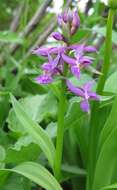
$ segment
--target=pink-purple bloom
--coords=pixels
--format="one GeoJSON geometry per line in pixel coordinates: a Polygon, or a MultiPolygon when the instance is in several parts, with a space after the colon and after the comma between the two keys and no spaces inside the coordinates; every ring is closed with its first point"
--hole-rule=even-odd
{"type": "MultiPolygon", "coordinates": [[[[99,100],[99,96],[94,92],[91,91],[93,83],[92,82],[88,82],[81,87],[77,87],[72,84],[67,78],[64,74],[64,64],[68,64],[71,72],[78,80],[80,80],[81,72],[82,69],[89,66],[91,64],[92,64],[94,59],[88,55],[86,54],[89,53],[93,53],[97,51],[95,47],[90,45],[88,46],[84,44],[72,44],[68,45],[68,43],[69,39],[61,33],[59,32],[54,32],[51,34],[51,38],[52,37],[58,41],[63,41],[65,45],[58,47],[40,47],[34,50],[33,49],[33,54],[47,58],[47,62],[42,65],[41,64],[42,74],[35,79],[37,83],[46,85],[51,83],[54,82],[54,78],[57,74],[62,76],[61,78],[65,80],[69,90],[73,93],[81,98],[80,106],[83,111],[85,112],[89,112],[90,108],[89,100],[99,100]]],[[[66,31],[70,33],[68,34],[71,35],[71,36],[75,34],[80,25],[80,19],[77,11],[71,12],[70,10],[66,10],[58,16],[58,22],[61,27],[67,29],[66,31]]]]}
{"type": "Polygon", "coordinates": [[[63,53],[62,56],[63,60],[70,65],[71,70],[72,74],[76,76],[79,80],[80,77],[81,69],[88,66],[88,65],[92,64],[93,60],[93,58],[88,56],[84,55],[85,52],[92,52],[96,49],[95,48],[91,46],[77,45],[71,45],[73,46],[69,46],[68,48],[74,51],[75,56],[73,57],[71,57],[63,53]]]}
{"type": "Polygon", "coordinates": [[[68,79],[67,81],[67,85],[69,90],[76,95],[82,98],[82,100],[80,104],[81,109],[85,112],[89,112],[90,108],[89,100],[98,100],[99,102],[100,97],[94,92],[91,91],[93,83],[93,82],[90,81],[83,85],[83,87],[77,87],[72,84],[68,79]]]}

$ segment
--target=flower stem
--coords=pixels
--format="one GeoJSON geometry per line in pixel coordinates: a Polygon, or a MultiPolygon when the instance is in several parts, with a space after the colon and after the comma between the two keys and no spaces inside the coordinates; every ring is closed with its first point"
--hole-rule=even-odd
{"type": "MultiPolygon", "coordinates": [[[[101,130],[101,125],[99,125],[99,118],[100,120],[99,111],[99,102],[94,102],[92,109],[91,115],[91,119],[90,126],[91,126],[89,134],[89,159],[88,172],[87,189],[87,190],[92,189],[93,179],[94,174],[95,170],[96,155],[98,139],[99,139],[99,135],[101,130]]],[[[113,24],[114,10],[110,9],[109,12],[107,24],[106,38],[105,42],[105,46],[104,63],[102,69],[102,74],[99,79],[99,81],[97,87],[97,93],[99,94],[103,94],[103,91],[106,80],[108,73],[109,68],[110,66],[110,62],[112,47],[112,28],[113,24]]]]}
{"type": "Polygon", "coordinates": [[[105,48],[104,63],[102,69],[102,75],[100,76],[97,88],[97,92],[101,94],[102,94],[104,87],[108,72],[110,65],[110,61],[112,49],[112,32],[113,22],[114,14],[115,10],[111,9],[110,8],[109,12],[107,24],[107,30],[106,35],[105,48]]]}
{"type": "MultiPolygon", "coordinates": [[[[55,156],[54,165],[54,173],[57,180],[59,181],[61,177],[61,165],[62,159],[63,145],[64,129],[64,117],[66,109],[66,84],[65,80],[62,80],[61,82],[61,86],[59,102],[58,113],[58,122],[57,131],[56,148],[55,156]]],[[[67,64],[64,64],[64,76],[66,76],[67,72],[67,64]]]]}

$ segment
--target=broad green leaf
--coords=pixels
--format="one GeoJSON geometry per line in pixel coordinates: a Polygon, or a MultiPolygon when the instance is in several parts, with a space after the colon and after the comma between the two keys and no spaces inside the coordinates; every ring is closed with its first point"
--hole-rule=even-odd
{"type": "Polygon", "coordinates": [[[15,43],[22,44],[23,43],[23,39],[17,35],[17,34],[10,31],[0,31],[0,42],[11,43],[15,43]]]}
{"type": "Polygon", "coordinates": [[[16,164],[27,161],[33,161],[37,159],[41,151],[39,148],[40,147],[36,144],[34,144],[32,138],[29,136],[22,136],[22,137],[18,139],[18,140],[15,144],[11,146],[6,150],[6,154],[5,163],[14,163],[16,164]]]}
{"type": "Polygon", "coordinates": [[[113,184],[112,184],[108,186],[106,186],[100,189],[102,190],[106,190],[117,189],[117,183],[113,184]]]}
{"type": "Polygon", "coordinates": [[[117,124],[115,128],[115,125],[113,129],[107,137],[104,143],[101,148],[96,165],[95,173],[94,175],[93,190],[98,190],[102,188],[102,187],[110,184],[112,179],[112,176],[116,162],[117,158],[117,153],[116,155],[117,147],[117,124]]]}
{"type": "Polygon", "coordinates": [[[12,169],[4,169],[0,170],[0,173],[4,172],[8,173],[10,172],[14,172],[18,174],[22,175],[27,178],[29,179],[40,186],[47,190],[62,190],[62,189],[59,184],[49,171],[42,166],[42,165],[32,162],[26,162],[19,165],[12,169]]]}
{"type": "MultiPolygon", "coordinates": [[[[19,100],[19,101],[23,107],[23,108],[28,115],[35,121],[40,122],[45,119],[50,118],[56,117],[57,107],[57,102],[55,98],[52,94],[48,93],[49,94],[41,95],[37,95],[24,98],[19,100]]],[[[27,133],[26,132],[21,125],[16,117],[13,109],[9,112],[9,117],[8,115],[7,121],[9,125],[8,126],[10,130],[19,134],[19,135],[23,135],[27,133]]]]}
{"type": "Polygon", "coordinates": [[[106,81],[105,88],[104,86],[104,91],[109,92],[116,94],[117,94],[117,85],[115,85],[115,81],[117,81],[117,71],[116,71],[110,75],[106,81]]]}
{"type": "Polygon", "coordinates": [[[113,104],[109,117],[108,117],[106,122],[101,132],[99,141],[99,145],[98,150],[99,148],[98,152],[99,152],[101,147],[102,147],[103,144],[106,140],[112,131],[113,129],[117,124],[117,97],[116,97],[113,103],[113,104]]]}
{"type": "Polygon", "coordinates": [[[18,119],[21,124],[30,136],[31,136],[35,143],[39,145],[42,150],[45,154],[48,159],[51,166],[53,166],[53,161],[55,150],[54,146],[50,138],[47,134],[36,122],[32,120],[30,116],[27,114],[23,108],[23,107],[11,94],[11,100],[13,107],[13,108],[18,119]]]}
{"type": "Polygon", "coordinates": [[[13,173],[8,177],[7,177],[3,185],[1,186],[3,187],[0,187],[1,190],[31,190],[31,188],[30,181],[26,178],[18,174],[14,173],[13,173]]]}

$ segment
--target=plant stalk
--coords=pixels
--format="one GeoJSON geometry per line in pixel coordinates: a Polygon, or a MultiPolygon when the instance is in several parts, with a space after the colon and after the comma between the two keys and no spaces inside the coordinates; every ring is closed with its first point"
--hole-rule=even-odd
{"type": "Polygon", "coordinates": [[[106,39],[105,44],[105,48],[104,63],[102,69],[102,75],[100,76],[97,88],[97,93],[102,94],[103,92],[104,87],[105,83],[108,73],[110,65],[110,61],[112,49],[112,33],[113,21],[115,10],[111,9],[110,8],[109,12],[107,24],[106,39]]]}
{"type": "MultiPolygon", "coordinates": [[[[91,115],[91,119],[90,126],[91,126],[89,134],[89,159],[88,172],[87,189],[87,190],[91,190],[92,188],[93,180],[95,169],[96,157],[97,151],[97,147],[99,136],[101,130],[100,125],[98,125],[99,118],[98,113],[99,115],[99,102],[94,102],[92,109],[91,115]]],[[[103,63],[102,70],[102,75],[100,76],[99,81],[97,86],[97,90],[96,90],[98,94],[102,95],[104,87],[108,73],[110,65],[110,61],[112,48],[112,30],[114,14],[115,11],[112,9],[110,9],[109,12],[107,23],[106,37],[105,44],[104,65],[103,63]]]]}
{"type": "MultiPolygon", "coordinates": [[[[61,175],[61,166],[62,158],[63,146],[64,130],[64,117],[66,109],[66,84],[65,80],[62,80],[61,83],[60,97],[59,99],[58,116],[57,130],[56,147],[55,155],[54,166],[54,173],[57,180],[60,181],[61,175]]],[[[67,72],[67,64],[64,64],[64,76],[66,76],[67,72]]]]}

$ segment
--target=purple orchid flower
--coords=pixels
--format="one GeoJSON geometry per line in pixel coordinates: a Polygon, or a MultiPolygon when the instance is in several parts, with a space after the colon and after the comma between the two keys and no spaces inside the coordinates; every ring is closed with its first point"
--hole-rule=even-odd
{"type": "Polygon", "coordinates": [[[74,54],[75,54],[73,58],[69,56],[64,53],[62,53],[62,57],[65,62],[71,65],[71,68],[70,66],[72,74],[76,76],[79,80],[80,77],[81,69],[86,67],[91,64],[92,64],[93,60],[94,60],[93,58],[89,56],[85,56],[84,53],[87,52],[89,53],[97,51],[96,50],[96,48],[92,46],[86,46],[83,44],[78,44],[70,46],[69,45],[68,49],[73,50],[74,54]]]}
{"type": "Polygon", "coordinates": [[[78,55],[74,58],[72,58],[68,56],[63,53],[62,56],[63,60],[67,63],[71,65],[71,68],[70,66],[72,74],[75,75],[79,80],[80,77],[81,69],[88,66],[88,65],[92,64],[93,59],[92,58],[88,56],[84,56],[81,54],[78,55]]]}
{"type": "Polygon", "coordinates": [[[48,84],[53,82],[53,79],[54,75],[62,73],[63,63],[61,59],[60,53],[53,59],[52,57],[49,53],[48,56],[48,61],[49,61],[48,63],[44,63],[41,67],[43,71],[43,74],[42,75],[37,77],[36,80],[38,83],[43,84],[48,84]]]}
{"type": "Polygon", "coordinates": [[[67,81],[67,83],[68,89],[76,95],[81,97],[82,99],[81,103],[80,104],[81,109],[85,112],[89,112],[90,110],[89,100],[95,100],[99,101],[100,99],[100,98],[96,93],[91,91],[93,83],[93,82],[90,81],[83,85],[83,87],[77,87],[73,85],[70,81],[67,81]]]}

